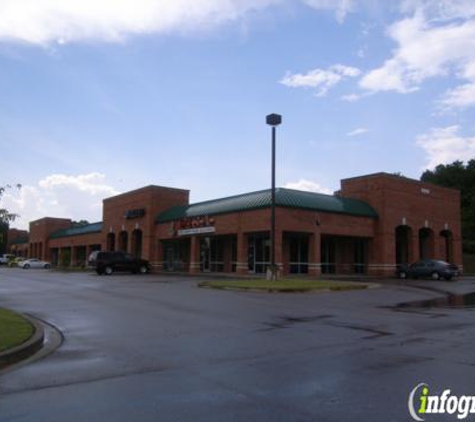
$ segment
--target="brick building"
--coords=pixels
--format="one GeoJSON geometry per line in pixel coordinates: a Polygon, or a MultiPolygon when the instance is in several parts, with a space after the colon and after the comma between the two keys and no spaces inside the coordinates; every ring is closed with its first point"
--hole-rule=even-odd
{"type": "MultiPolygon", "coordinates": [[[[421,258],[435,258],[450,261],[462,267],[460,197],[457,191],[386,173],[368,175],[341,180],[341,190],[333,196],[281,188],[276,190],[276,261],[284,274],[301,273],[316,276],[328,273],[393,275],[397,264],[413,262],[421,258]]],[[[149,260],[155,271],[211,272],[264,273],[270,259],[270,190],[258,191],[189,205],[189,191],[157,186],[148,186],[103,200],[103,222],[74,227],[69,219],[45,218],[31,222],[27,255],[49,260],[54,264],[65,263],[72,265],[84,264],[89,253],[94,250],[122,250],[149,260]]]]}
{"type": "Polygon", "coordinates": [[[24,230],[14,229],[13,228],[8,230],[7,239],[7,245],[6,249],[12,253],[18,256],[27,256],[28,240],[28,231],[24,230]]]}

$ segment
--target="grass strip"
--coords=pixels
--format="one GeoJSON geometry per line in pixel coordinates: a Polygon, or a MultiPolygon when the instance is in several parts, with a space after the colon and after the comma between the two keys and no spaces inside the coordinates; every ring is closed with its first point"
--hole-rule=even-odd
{"type": "Polygon", "coordinates": [[[1,352],[21,344],[30,338],[34,334],[34,329],[30,322],[17,313],[4,309],[0,308],[0,352],[1,352]]]}
{"type": "Polygon", "coordinates": [[[259,279],[257,280],[229,280],[203,281],[198,284],[199,287],[208,287],[218,289],[229,289],[258,290],[276,292],[302,292],[320,290],[340,291],[349,290],[358,290],[367,288],[367,284],[346,282],[318,280],[299,280],[297,279],[273,281],[259,279]]]}

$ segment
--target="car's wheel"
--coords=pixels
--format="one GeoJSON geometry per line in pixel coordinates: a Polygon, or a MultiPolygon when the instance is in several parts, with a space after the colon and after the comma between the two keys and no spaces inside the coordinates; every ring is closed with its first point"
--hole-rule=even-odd
{"type": "Polygon", "coordinates": [[[30,267],[30,265],[29,264],[25,264],[23,267],[23,269],[29,269],[30,267]]]}
{"type": "Polygon", "coordinates": [[[433,272],[431,275],[431,279],[434,280],[438,280],[440,279],[440,275],[436,272],[433,272]]]}
{"type": "Polygon", "coordinates": [[[52,266],[49,264],[45,264],[44,267],[46,269],[48,269],[52,266]]]}
{"type": "Polygon", "coordinates": [[[139,268],[139,273],[142,274],[146,274],[148,271],[148,269],[146,265],[141,265],[139,268]]]}
{"type": "Polygon", "coordinates": [[[399,278],[402,279],[407,279],[408,277],[408,275],[406,271],[400,271],[399,274],[399,278]]]}
{"type": "Polygon", "coordinates": [[[99,269],[96,269],[96,273],[99,275],[103,275],[104,273],[104,271],[99,269]]]}
{"type": "Polygon", "coordinates": [[[106,275],[111,275],[113,272],[113,268],[110,266],[106,266],[104,270],[106,275]]]}

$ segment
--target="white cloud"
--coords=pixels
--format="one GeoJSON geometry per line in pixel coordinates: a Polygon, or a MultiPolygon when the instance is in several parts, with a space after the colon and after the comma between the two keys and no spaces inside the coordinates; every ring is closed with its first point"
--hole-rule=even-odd
{"type": "Polygon", "coordinates": [[[321,193],[328,194],[332,194],[332,191],[330,189],[323,187],[319,184],[315,182],[304,179],[300,179],[299,181],[295,182],[289,182],[284,185],[285,188],[305,191],[321,193]]]}
{"type": "Polygon", "coordinates": [[[336,18],[339,23],[343,22],[347,14],[354,11],[355,7],[355,3],[354,0],[303,0],[307,5],[318,10],[326,10],[335,11],[336,18]]]}
{"type": "Polygon", "coordinates": [[[423,82],[429,78],[451,75],[461,79],[464,83],[447,92],[442,100],[446,108],[459,107],[465,107],[474,103],[472,86],[475,82],[475,2],[471,1],[443,0],[438,2],[417,0],[403,1],[403,11],[413,11],[413,16],[397,21],[388,28],[388,36],[397,43],[397,47],[383,65],[366,73],[361,79],[359,83],[361,87],[372,92],[383,91],[395,91],[401,93],[408,93],[418,90],[423,82]]]}
{"type": "Polygon", "coordinates": [[[98,39],[106,41],[120,41],[130,35],[138,34],[165,33],[173,31],[185,31],[193,29],[206,29],[226,22],[235,20],[251,11],[261,9],[281,0],[0,0],[0,39],[12,40],[45,45],[55,42],[62,44],[72,41],[98,39]]]}
{"type": "Polygon", "coordinates": [[[360,135],[366,133],[370,131],[366,128],[357,128],[347,133],[346,135],[351,137],[354,136],[360,135]]]}
{"type": "Polygon", "coordinates": [[[416,144],[425,150],[427,155],[428,161],[425,167],[431,169],[435,167],[439,164],[446,164],[451,163],[457,160],[466,161],[475,158],[475,136],[469,137],[464,137],[459,135],[460,126],[456,125],[443,128],[432,128],[428,133],[421,135],[416,138],[416,144]]]}
{"type": "Polygon", "coordinates": [[[340,97],[342,101],[354,102],[359,100],[362,96],[358,94],[352,93],[353,94],[349,94],[343,95],[340,97]]]}
{"type": "Polygon", "coordinates": [[[458,108],[460,109],[469,107],[475,105],[475,77],[474,82],[458,86],[454,88],[449,90],[444,94],[439,102],[443,109],[448,110],[458,108]]]}
{"type": "Polygon", "coordinates": [[[465,18],[475,16],[475,2],[472,0],[440,0],[436,1],[432,0],[402,0],[400,5],[401,13],[412,13],[421,10],[432,20],[437,21],[452,20],[450,19],[465,18]]]}
{"type": "Polygon", "coordinates": [[[317,91],[315,96],[325,96],[329,89],[343,80],[352,77],[360,76],[360,70],[354,67],[345,66],[340,64],[330,66],[327,70],[319,69],[314,69],[304,74],[295,74],[287,73],[285,77],[279,82],[289,87],[300,88],[315,88],[317,91]]]}
{"type": "Polygon", "coordinates": [[[94,172],[88,174],[73,176],[61,174],[50,175],[41,180],[35,185],[25,185],[18,191],[8,190],[2,199],[2,204],[12,212],[19,214],[20,218],[15,221],[14,226],[24,229],[28,229],[28,223],[33,220],[47,216],[69,218],[76,220],[86,219],[90,221],[97,221],[102,219],[102,199],[120,193],[106,183],[106,178],[104,174],[94,172]]]}
{"type": "Polygon", "coordinates": [[[232,21],[236,21],[250,12],[264,9],[269,6],[290,3],[303,3],[316,10],[325,10],[334,12],[337,20],[342,24],[347,14],[356,10],[356,0],[0,0],[0,40],[12,40],[42,45],[48,45],[52,43],[64,44],[70,42],[98,39],[109,42],[121,41],[132,35],[143,34],[179,32],[208,29],[232,21]]]}

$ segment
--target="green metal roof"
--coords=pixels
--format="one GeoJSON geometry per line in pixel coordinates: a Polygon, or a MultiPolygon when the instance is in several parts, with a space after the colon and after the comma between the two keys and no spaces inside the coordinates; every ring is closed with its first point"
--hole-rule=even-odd
{"type": "MultiPolygon", "coordinates": [[[[378,218],[376,211],[368,204],[363,201],[355,199],[310,192],[294,190],[285,188],[276,188],[276,205],[282,207],[295,208],[325,212],[367,217],[374,218],[378,218]]],[[[219,199],[183,206],[179,206],[173,207],[159,214],[156,219],[157,224],[189,217],[194,217],[208,215],[213,215],[252,210],[271,207],[271,189],[219,199]]]]}
{"type": "Polygon", "coordinates": [[[50,234],[50,239],[53,239],[66,237],[82,235],[96,233],[100,233],[102,230],[103,224],[102,222],[94,223],[82,226],[76,226],[63,229],[56,231],[50,234]]]}
{"type": "Polygon", "coordinates": [[[17,239],[16,239],[10,242],[11,245],[16,245],[28,243],[28,238],[19,238],[17,239]]]}

